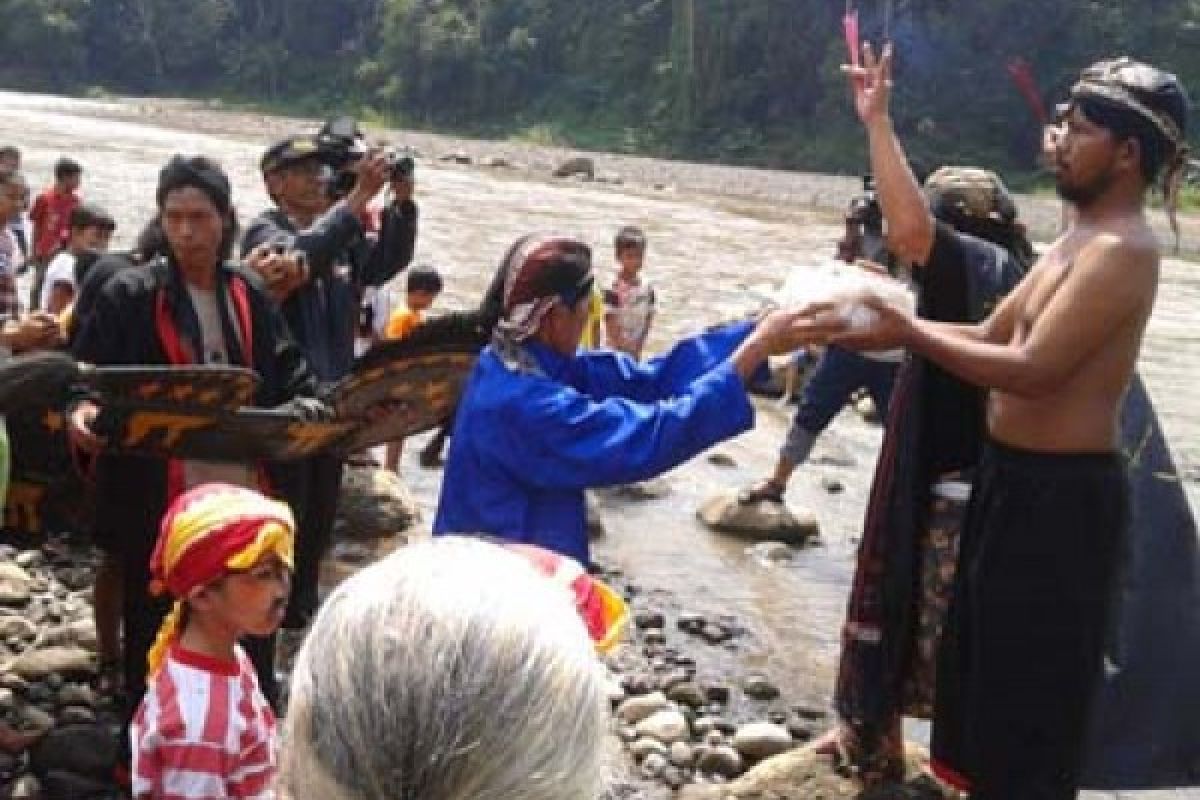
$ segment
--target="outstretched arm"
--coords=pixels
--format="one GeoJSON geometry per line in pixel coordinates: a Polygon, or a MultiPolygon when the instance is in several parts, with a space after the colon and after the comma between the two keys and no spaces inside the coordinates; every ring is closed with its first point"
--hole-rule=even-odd
{"type": "Polygon", "coordinates": [[[856,349],[873,349],[882,340],[917,351],[969,383],[1033,399],[1053,392],[1074,374],[1083,362],[1124,326],[1142,322],[1152,306],[1157,283],[1158,257],[1154,249],[1134,246],[1110,236],[1102,236],[1086,247],[1022,340],[1015,340],[1012,335],[1035,281],[1027,279],[983,325],[967,328],[915,319],[877,303],[872,304],[880,314],[879,323],[866,333],[841,336],[840,343],[856,349]]]}
{"type": "Polygon", "coordinates": [[[902,147],[895,133],[890,115],[891,73],[893,55],[892,46],[887,44],[878,60],[869,44],[865,47],[863,67],[843,66],[850,79],[856,111],[868,134],[871,168],[886,225],[887,246],[890,253],[901,260],[920,266],[928,261],[934,242],[934,220],[902,147]]]}

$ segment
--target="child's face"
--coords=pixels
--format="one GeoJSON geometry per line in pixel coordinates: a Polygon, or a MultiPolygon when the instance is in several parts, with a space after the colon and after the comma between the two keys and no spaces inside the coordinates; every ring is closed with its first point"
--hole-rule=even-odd
{"type": "Polygon", "coordinates": [[[60,185],[65,192],[72,192],[78,190],[81,185],[82,179],[82,175],[77,173],[75,174],[67,175],[60,181],[60,185]]]}
{"type": "Polygon", "coordinates": [[[644,248],[635,247],[625,247],[617,249],[616,254],[616,258],[621,267],[622,272],[631,275],[636,274],[642,269],[645,252],[644,248]]]}
{"type": "Polygon", "coordinates": [[[221,581],[210,588],[205,606],[200,609],[218,618],[225,626],[241,635],[265,636],[274,632],[282,622],[290,590],[291,572],[279,557],[272,554],[262,559],[247,571],[228,573],[221,581]]]}
{"type": "Polygon", "coordinates": [[[78,253],[90,250],[104,252],[108,249],[112,233],[108,228],[96,226],[90,226],[72,231],[68,247],[74,252],[78,253]]]}
{"type": "Polygon", "coordinates": [[[412,290],[407,292],[406,300],[408,308],[413,311],[422,312],[427,311],[435,302],[437,294],[426,290],[412,290]]]}

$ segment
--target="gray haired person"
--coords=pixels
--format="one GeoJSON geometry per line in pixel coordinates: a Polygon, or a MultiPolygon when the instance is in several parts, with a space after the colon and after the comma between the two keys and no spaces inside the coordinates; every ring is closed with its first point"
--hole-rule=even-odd
{"type": "Polygon", "coordinates": [[[427,800],[554,800],[598,797],[602,787],[601,758],[606,721],[603,669],[570,598],[519,555],[484,541],[456,536],[415,544],[358,573],[339,587],[321,609],[297,657],[281,758],[280,794],[293,800],[399,800],[406,797],[427,800]]]}

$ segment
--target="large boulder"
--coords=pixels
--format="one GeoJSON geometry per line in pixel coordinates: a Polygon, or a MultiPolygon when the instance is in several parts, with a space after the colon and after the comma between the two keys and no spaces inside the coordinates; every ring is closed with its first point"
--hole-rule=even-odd
{"type": "Polygon", "coordinates": [[[562,178],[579,177],[585,178],[589,180],[595,178],[595,164],[593,159],[586,157],[575,157],[567,160],[560,164],[558,168],[553,172],[554,177],[562,178]]]}
{"type": "Polygon", "coordinates": [[[682,800],[806,800],[822,797],[861,800],[949,800],[955,796],[924,773],[929,756],[920,748],[910,744],[908,753],[905,783],[889,783],[865,789],[852,772],[838,766],[832,756],[820,754],[812,746],[789,751],[764,761],[737,780],[722,786],[688,786],[677,796],[682,800]]]}
{"type": "Polygon", "coordinates": [[[783,504],[764,501],[742,504],[735,490],[715,496],[704,503],[697,513],[699,520],[713,530],[755,540],[781,541],[789,544],[804,545],[819,535],[819,528],[815,515],[807,511],[794,511],[783,504]]]}
{"type": "Polygon", "coordinates": [[[344,470],[334,533],[341,539],[368,541],[392,536],[405,531],[421,520],[418,504],[408,489],[395,473],[385,469],[374,467],[348,467],[344,470]]]}

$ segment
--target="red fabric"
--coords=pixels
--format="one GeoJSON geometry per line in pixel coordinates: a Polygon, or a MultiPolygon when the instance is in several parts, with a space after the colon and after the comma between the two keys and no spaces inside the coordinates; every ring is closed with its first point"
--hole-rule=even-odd
{"type": "Polygon", "coordinates": [[[939,780],[958,791],[965,792],[969,792],[971,788],[971,783],[967,778],[943,763],[936,760],[932,760],[930,766],[933,773],[939,780]]]}
{"type": "Polygon", "coordinates": [[[72,211],[80,205],[81,199],[74,193],[61,193],[55,187],[50,187],[38,195],[30,212],[30,218],[34,224],[35,239],[34,244],[34,257],[40,260],[46,260],[66,244],[69,232],[69,219],[72,211]]]}
{"type": "Polygon", "coordinates": [[[1023,58],[1018,57],[1007,64],[1006,68],[1011,78],[1037,120],[1040,124],[1044,125],[1048,123],[1048,115],[1030,64],[1023,58]]]}
{"type": "Polygon", "coordinates": [[[134,772],[133,795],[140,800],[210,800],[217,797],[266,799],[273,796],[272,787],[276,772],[275,748],[277,744],[276,721],[261,693],[249,660],[239,648],[235,663],[211,659],[173,647],[165,665],[150,686],[131,727],[134,772]],[[209,671],[201,664],[214,663],[222,668],[219,672],[209,671]]]}
{"type": "MultiPolygon", "coordinates": [[[[177,325],[169,310],[165,291],[160,290],[155,301],[155,320],[156,330],[168,362],[172,365],[187,365],[196,363],[195,354],[179,334],[177,325]]],[[[235,277],[228,282],[237,322],[240,329],[243,355],[246,367],[253,370],[253,326],[246,284],[241,278],[235,277]]],[[[166,495],[168,504],[186,490],[184,462],[179,459],[168,459],[166,467],[167,473],[166,495]]],[[[258,483],[265,493],[271,489],[264,468],[260,465],[258,469],[258,483]]]]}
{"type": "MultiPolygon", "coordinates": [[[[152,574],[156,581],[161,581],[171,595],[178,598],[186,597],[191,590],[216,580],[228,572],[227,563],[231,557],[246,549],[257,537],[263,526],[262,519],[237,521],[208,536],[203,547],[189,547],[164,582],[162,573],[164,568],[162,547],[167,538],[165,533],[160,536],[151,561],[152,574]]],[[[164,522],[164,533],[172,518],[170,512],[164,522]]]]}

